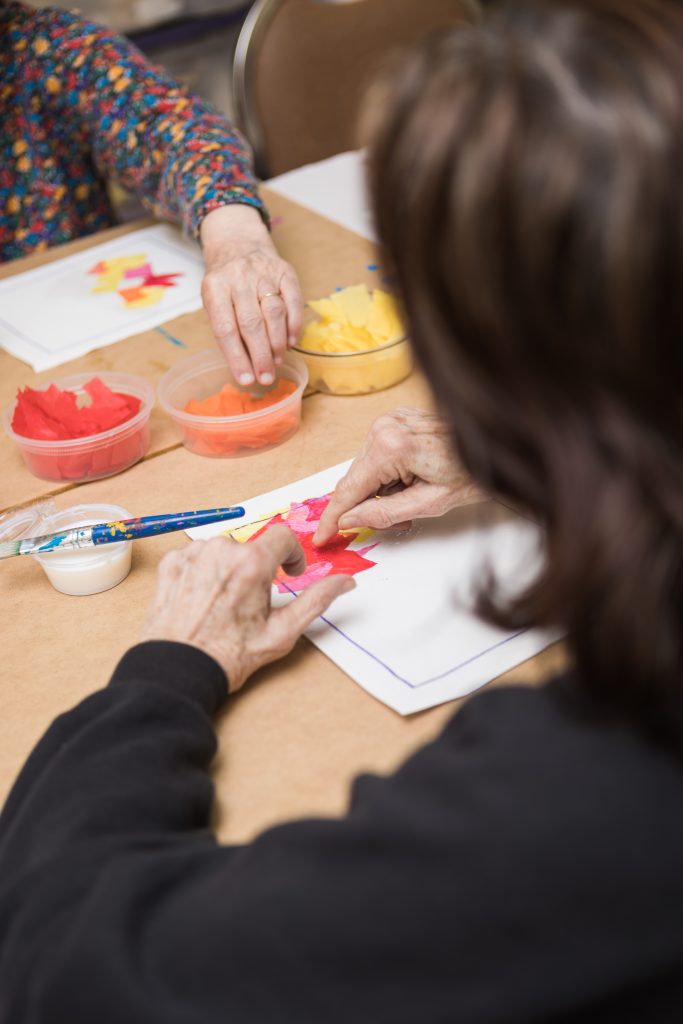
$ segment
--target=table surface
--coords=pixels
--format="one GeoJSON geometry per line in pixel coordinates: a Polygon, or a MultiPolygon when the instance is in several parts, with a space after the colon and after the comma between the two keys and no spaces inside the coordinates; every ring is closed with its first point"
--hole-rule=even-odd
{"type": "MultiPolygon", "coordinates": [[[[258,673],[218,719],[219,754],[214,767],[217,833],[225,841],[244,841],[272,823],[306,815],[334,815],[344,812],[352,779],[361,771],[391,772],[414,750],[437,734],[457,706],[457,701],[404,719],[372,698],[304,638],[286,659],[258,673]]],[[[13,559],[2,564],[0,595],[5,618],[3,671],[0,686],[3,711],[0,750],[0,801],[4,800],[26,756],[54,717],[106,683],[118,658],[136,641],[141,621],[153,590],[156,565],[165,552],[188,543],[184,534],[173,534],[135,545],[131,576],[117,588],[84,600],[55,592],[32,559],[13,559]]],[[[31,476],[8,438],[0,439],[0,511],[50,494],[62,508],[80,502],[115,502],[142,516],[187,506],[212,507],[247,499],[353,456],[375,416],[399,405],[428,405],[429,392],[417,373],[394,388],[371,395],[341,398],[314,393],[305,399],[301,430],[277,449],[244,458],[219,460],[196,457],[180,446],[158,406],[152,416],[152,446],[144,460],[120,476],[88,484],[56,486],[31,476]]],[[[361,282],[378,285],[374,243],[344,228],[344,211],[332,221],[284,196],[266,188],[264,194],[274,220],[274,238],[281,252],[298,270],[305,298],[318,297],[341,285],[361,282]]],[[[168,368],[191,352],[214,344],[204,311],[182,316],[164,327],[187,346],[180,350],[158,331],[149,331],[40,374],[0,350],[0,404],[4,409],[19,387],[74,372],[118,369],[140,374],[155,384],[168,368]]],[[[489,685],[535,684],[565,665],[564,649],[558,644],[489,685]]],[[[130,224],[0,268],[0,277],[9,276],[138,227],[130,224]]],[[[318,177],[325,192],[326,161],[318,177]]],[[[359,200],[351,222],[358,227],[359,200]]]]}

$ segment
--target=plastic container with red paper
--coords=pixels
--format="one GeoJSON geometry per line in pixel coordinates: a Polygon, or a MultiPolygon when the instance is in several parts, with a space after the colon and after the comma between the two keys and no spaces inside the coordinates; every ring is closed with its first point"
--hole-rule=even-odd
{"type": "Polygon", "coordinates": [[[272,448],[294,435],[300,424],[302,397],[308,378],[306,366],[300,357],[292,353],[286,355],[282,366],[278,368],[276,384],[272,390],[261,395],[257,386],[253,389],[239,389],[221,352],[212,349],[184,359],[165,374],[158,385],[159,402],[173,420],[187,449],[197,454],[213,457],[243,456],[272,448]]]}
{"type": "Polygon", "coordinates": [[[153,388],[140,377],[122,373],[106,372],[95,376],[85,373],[59,379],[42,389],[24,388],[3,414],[3,423],[6,433],[17,445],[29,470],[39,478],[54,481],[85,482],[119,473],[141,459],[149,448],[149,419],[154,400],[153,388]]]}

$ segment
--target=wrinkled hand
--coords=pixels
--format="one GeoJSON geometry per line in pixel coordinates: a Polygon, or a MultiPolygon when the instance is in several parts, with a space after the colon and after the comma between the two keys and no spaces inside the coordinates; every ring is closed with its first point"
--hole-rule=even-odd
{"type": "Polygon", "coordinates": [[[311,622],[325,611],[335,598],[355,587],[351,577],[340,575],[328,577],[315,583],[296,598],[278,610],[271,610],[271,583],[280,565],[289,575],[300,575],[306,570],[304,553],[295,535],[286,526],[276,525],[252,542],[245,544],[221,537],[204,542],[196,541],[187,547],[167,554],[160,563],[155,595],[141,632],[141,640],[171,640],[193,645],[213,657],[227,673],[231,692],[240,688],[248,677],[260,667],[287,654],[311,622]]]}
{"type": "Polygon", "coordinates": [[[314,540],[317,545],[324,546],[339,530],[364,526],[377,529],[408,525],[413,518],[436,517],[459,505],[481,501],[484,496],[459,464],[453,452],[447,425],[439,416],[419,410],[406,408],[396,410],[377,419],[371,428],[361,451],[339,483],[320,521],[314,540]]]}
{"type": "Polygon", "coordinates": [[[275,367],[280,365],[288,347],[295,344],[301,331],[303,304],[298,280],[294,269],[280,257],[257,210],[244,204],[232,204],[210,212],[202,222],[200,232],[207,272],[202,283],[202,298],[214,334],[236,380],[245,387],[257,381],[266,386],[275,380],[275,367]]]}

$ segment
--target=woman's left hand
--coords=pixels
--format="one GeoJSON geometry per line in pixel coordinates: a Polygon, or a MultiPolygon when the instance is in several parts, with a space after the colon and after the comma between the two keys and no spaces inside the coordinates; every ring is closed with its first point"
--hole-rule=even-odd
{"type": "Polygon", "coordinates": [[[272,581],[280,566],[289,575],[299,575],[305,571],[306,561],[302,547],[293,532],[283,525],[275,525],[250,543],[241,543],[225,537],[195,542],[165,555],[159,566],[156,592],[141,632],[141,640],[168,640],[195,646],[211,656],[226,672],[232,692],[240,688],[248,677],[259,668],[287,654],[310,624],[327,609],[333,600],[356,587],[354,580],[346,575],[330,576],[316,581],[285,606],[277,609],[271,607],[272,581]]]}
{"type": "Polygon", "coordinates": [[[279,256],[268,231],[257,209],[244,204],[232,204],[210,212],[202,221],[200,233],[205,258],[206,272],[202,285],[202,297],[217,343],[224,353],[233,375],[241,385],[248,386],[256,381],[265,386],[273,384],[277,366],[281,364],[288,347],[295,344],[301,331],[303,302],[295,270],[279,256]]]}
{"type": "Polygon", "coordinates": [[[415,518],[441,516],[455,507],[485,500],[485,496],[473,482],[460,463],[453,450],[448,422],[436,414],[419,409],[404,408],[380,416],[372,425],[361,451],[337,486],[320,520],[314,539],[315,545],[324,546],[341,530],[363,527],[382,529],[407,525],[415,518]]]}

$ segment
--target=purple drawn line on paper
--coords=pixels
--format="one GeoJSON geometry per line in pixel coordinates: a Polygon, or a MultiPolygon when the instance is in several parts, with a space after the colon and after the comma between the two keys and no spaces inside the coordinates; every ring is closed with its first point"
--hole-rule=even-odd
{"type": "Polygon", "coordinates": [[[511,636],[506,637],[484,650],[437,675],[418,682],[412,682],[399,674],[379,657],[364,647],[329,619],[324,616],[319,616],[323,621],[353,646],[373,660],[400,682],[412,689],[418,689],[426,685],[435,683],[457,672],[497,649],[507,644],[527,632],[523,630],[511,636]]]}
{"type": "MultiPolygon", "coordinates": [[[[508,637],[502,639],[484,650],[437,675],[416,683],[410,681],[398,673],[378,656],[355,640],[347,633],[325,616],[321,614],[320,619],[354,647],[374,661],[395,679],[413,690],[439,681],[455,673],[525,634],[528,630],[522,630],[508,637]]],[[[297,597],[297,592],[282,583],[285,588],[292,596],[297,597]]]]}

